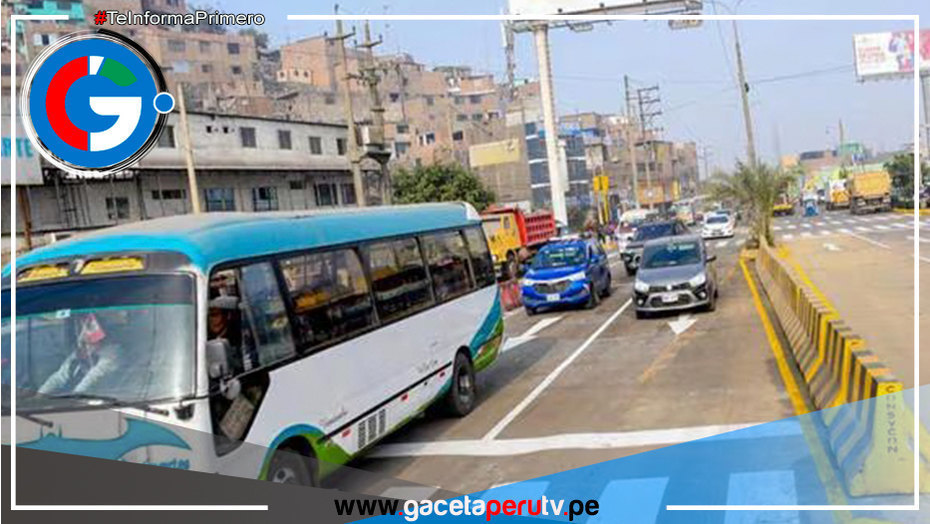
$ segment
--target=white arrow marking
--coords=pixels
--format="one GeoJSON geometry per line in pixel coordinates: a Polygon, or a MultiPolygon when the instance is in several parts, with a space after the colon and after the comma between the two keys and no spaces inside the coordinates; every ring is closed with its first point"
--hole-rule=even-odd
{"type": "Polygon", "coordinates": [[[839,247],[834,244],[830,243],[824,243],[823,246],[829,251],[831,251],[836,252],[841,250],[839,247]]]}
{"type": "Polygon", "coordinates": [[[504,343],[501,349],[501,353],[505,352],[536,338],[536,334],[547,327],[561,320],[562,316],[543,318],[519,336],[508,338],[504,343]]]}
{"type": "Polygon", "coordinates": [[[677,336],[689,329],[693,324],[697,322],[697,319],[691,317],[691,315],[679,315],[678,319],[674,321],[669,321],[668,324],[676,336],[677,336]]]}

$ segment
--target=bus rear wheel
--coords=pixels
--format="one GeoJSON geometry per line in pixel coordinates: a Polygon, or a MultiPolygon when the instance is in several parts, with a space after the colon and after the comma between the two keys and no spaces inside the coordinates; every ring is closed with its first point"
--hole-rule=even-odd
{"type": "Polygon", "coordinates": [[[309,486],[315,486],[314,476],[311,472],[312,464],[312,459],[303,455],[294,449],[282,448],[276,451],[272,457],[267,474],[266,479],[272,482],[286,484],[309,486]]]}
{"type": "Polygon", "coordinates": [[[470,413],[474,407],[477,390],[475,380],[475,374],[472,362],[464,353],[460,352],[456,354],[453,366],[452,384],[445,400],[446,408],[447,413],[453,416],[462,417],[470,413]]]}

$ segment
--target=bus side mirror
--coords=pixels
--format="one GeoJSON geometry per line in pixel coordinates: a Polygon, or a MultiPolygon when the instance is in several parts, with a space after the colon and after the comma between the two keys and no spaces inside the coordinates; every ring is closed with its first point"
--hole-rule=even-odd
{"type": "Polygon", "coordinates": [[[208,340],[206,344],[206,358],[209,378],[214,379],[219,379],[228,375],[229,371],[228,355],[230,350],[230,344],[225,338],[218,338],[216,339],[208,340]]]}

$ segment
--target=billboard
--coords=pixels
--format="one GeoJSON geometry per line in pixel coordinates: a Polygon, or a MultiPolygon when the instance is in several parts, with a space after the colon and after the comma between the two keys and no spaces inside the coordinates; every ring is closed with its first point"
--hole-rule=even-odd
{"type": "MultiPolygon", "coordinates": [[[[914,69],[915,45],[914,31],[898,31],[894,32],[871,33],[854,35],[854,46],[856,73],[858,78],[862,80],[873,78],[890,78],[907,76],[913,74],[914,69]]],[[[930,30],[920,30],[920,53],[922,70],[930,70],[930,30]]]]}
{"type": "Polygon", "coordinates": [[[43,181],[39,155],[23,129],[22,121],[17,122],[16,141],[12,141],[10,134],[9,115],[3,114],[0,120],[0,151],[2,159],[0,166],[0,173],[2,173],[2,185],[10,185],[11,181],[10,177],[11,157],[15,154],[17,158],[16,165],[16,181],[18,185],[41,185],[43,181]]]}

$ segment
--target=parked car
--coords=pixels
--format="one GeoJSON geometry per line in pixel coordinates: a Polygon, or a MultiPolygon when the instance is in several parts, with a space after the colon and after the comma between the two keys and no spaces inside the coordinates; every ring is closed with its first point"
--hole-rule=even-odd
{"type": "Polygon", "coordinates": [[[703,239],[722,238],[734,237],[735,227],[735,219],[732,214],[727,214],[723,212],[717,212],[707,215],[704,219],[701,235],[703,239]]]}
{"type": "Polygon", "coordinates": [[[626,245],[621,255],[626,271],[627,275],[631,276],[636,273],[642,254],[644,245],[647,241],[664,237],[686,234],[689,232],[687,227],[679,220],[668,220],[641,224],[637,229],[633,237],[626,245]]]}
{"type": "Polygon", "coordinates": [[[702,240],[696,234],[658,239],[647,242],[644,248],[642,263],[634,283],[634,300],[637,318],[643,318],[655,312],[701,308],[711,311],[715,309],[718,294],[715,265],[716,255],[709,255],[702,240]]]}
{"type": "Polygon", "coordinates": [[[571,239],[551,242],[542,247],[531,260],[521,281],[522,300],[527,314],[534,315],[540,308],[554,306],[578,306],[583,305],[589,308],[596,307],[602,297],[608,296],[611,291],[611,276],[606,253],[594,239],[571,239]]]}

